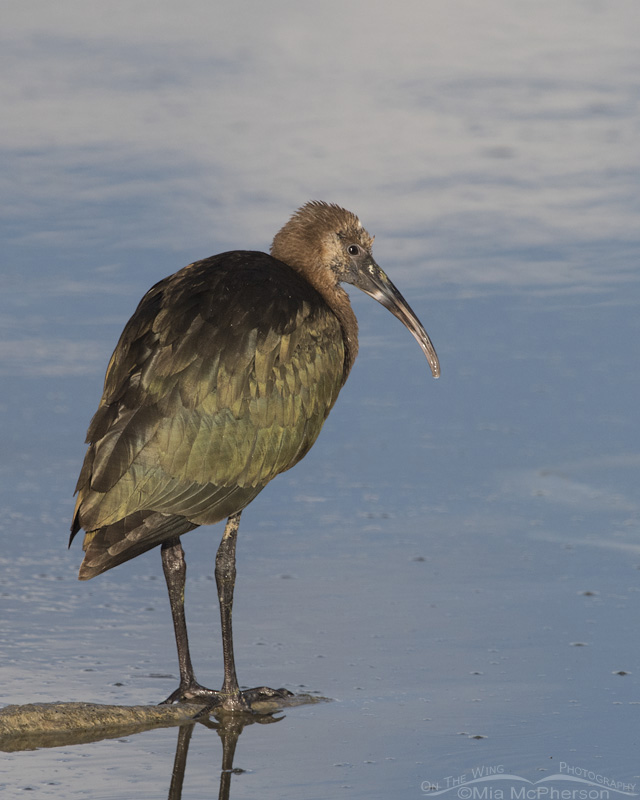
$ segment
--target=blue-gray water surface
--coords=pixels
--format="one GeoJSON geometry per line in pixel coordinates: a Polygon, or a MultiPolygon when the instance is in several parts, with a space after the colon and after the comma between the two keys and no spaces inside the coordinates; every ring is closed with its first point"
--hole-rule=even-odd
{"type": "MultiPolygon", "coordinates": [[[[365,296],[351,297],[362,328],[359,359],[317,443],[302,463],[273,482],[242,515],[234,612],[236,656],[241,683],[277,685],[330,698],[332,702],[289,709],[278,723],[245,727],[237,744],[231,798],[430,797],[487,800],[609,800],[640,794],[640,538],[638,194],[638,13],[634,2],[541,2],[525,7],[499,0],[441,3],[263,4],[94,3],[10,4],[4,28],[2,226],[0,317],[0,664],[2,704],[63,701],[133,704],[157,703],[177,685],[177,660],[158,550],[87,582],[77,582],[81,545],[66,546],[86,427],[98,401],[106,363],[124,323],[149,285],[190,261],[234,247],[263,249],[296,206],[313,197],[337,202],[357,213],[376,238],[375,256],[412,304],[439,350],[443,377],[435,382],[415,341],[387,311],[365,296]]],[[[159,798],[168,796],[178,730],[164,729],[95,743],[1,754],[0,797],[159,798]]],[[[207,686],[221,683],[222,662],[213,567],[221,526],[194,530],[183,538],[188,564],[187,611],[197,676],[207,686]]],[[[217,732],[197,725],[191,740],[182,797],[217,796],[223,747],[217,732]]]]}

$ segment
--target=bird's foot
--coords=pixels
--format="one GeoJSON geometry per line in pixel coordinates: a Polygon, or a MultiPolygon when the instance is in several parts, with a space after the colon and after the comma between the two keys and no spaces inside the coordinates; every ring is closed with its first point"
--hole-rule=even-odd
{"type": "Polygon", "coordinates": [[[204,708],[195,716],[204,715],[215,709],[243,713],[251,713],[253,704],[271,700],[276,702],[281,699],[292,697],[293,693],[284,688],[274,689],[267,687],[257,687],[250,689],[231,691],[209,689],[194,681],[185,685],[181,685],[160,704],[171,704],[177,702],[204,704],[204,708]]]}
{"type": "Polygon", "coordinates": [[[250,689],[240,690],[239,695],[243,703],[247,704],[250,710],[254,703],[272,700],[276,702],[282,699],[294,697],[294,694],[285,688],[274,689],[263,686],[250,689]]]}
{"type": "Polygon", "coordinates": [[[208,702],[215,699],[221,692],[209,689],[201,685],[197,681],[193,680],[189,682],[181,682],[178,688],[167,697],[160,705],[182,702],[189,703],[197,703],[208,702]]]}

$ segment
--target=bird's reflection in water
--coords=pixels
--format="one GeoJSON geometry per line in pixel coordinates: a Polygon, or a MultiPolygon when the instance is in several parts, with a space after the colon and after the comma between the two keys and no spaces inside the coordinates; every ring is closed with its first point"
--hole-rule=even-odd
{"type": "MultiPolygon", "coordinates": [[[[246,726],[254,724],[270,724],[284,720],[284,710],[297,706],[330,702],[328,698],[302,693],[282,698],[280,702],[262,702],[248,713],[233,713],[218,709],[213,714],[204,707],[199,709],[184,704],[173,706],[111,706],[81,702],[15,705],[0,709],[0,752],[14,753],[61,747],[68,748],[116,739],[122,741],[144,732],[177,726],[178,738],[169,791],[169,800],[181,799],[189,746],[194,729],[197,724],[216,731],[222,743],[222,757],[219,794],[220,799],[229,797],[232,774],[243,771],[232,766],[239,737],[246,726]]],[[[206,741],[207,748],[217,746],[216,742],[206,741]]],[[[126,767],[121,780],[127,781],[126,767]]],[[[206,759],[208,773],[210,759],[206,759]]]]}
{"type": "Polygon", "coordinates": [[[232,775],[241,773],[242,769],[234,769],[233,765],[237,743],[242,732],[246,726],[256,723],[261,724],[270,724],[280,721],[285,717],[276,717],[272,715],[226,714],[218,718],[204,719],[194,723],[181,726],[179,730],[168,800],[181,800],[188,753],[192,735],[196,725],[202,725],[217,731],[222,743],[222,759],[218,800],[227,800],[230,796],[231,781],[232,775]]]}

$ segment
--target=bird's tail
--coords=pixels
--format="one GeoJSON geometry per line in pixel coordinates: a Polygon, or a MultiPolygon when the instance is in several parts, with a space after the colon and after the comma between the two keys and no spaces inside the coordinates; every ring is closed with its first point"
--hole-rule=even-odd
{"type": "MultiPolygon", "coordinates": [[[[179,536],[199,526],[182,516],[147,511],[134,513],[115,523],[86,533],[83,544],[85,555],[79,571],[79,580],[87,580],[151,549],[171,538],[179,536]]],[[[72,529],[71,540],[77,531],[72,529]]]]}

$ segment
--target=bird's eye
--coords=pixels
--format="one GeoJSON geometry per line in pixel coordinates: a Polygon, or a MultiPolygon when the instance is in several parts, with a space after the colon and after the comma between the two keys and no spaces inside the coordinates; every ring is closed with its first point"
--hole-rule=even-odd
{"type": "Polygon", "coordinates": [[[351,256],[355,256],[359,254],[360,252],[360,247],[357,245],[353,244],[348,247],[348,252],[351,256]]]}

